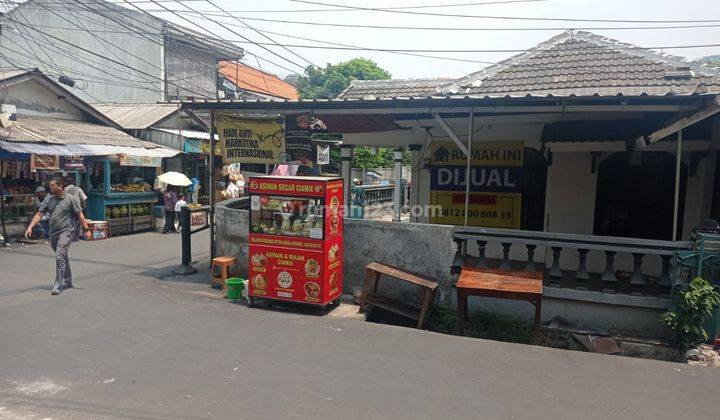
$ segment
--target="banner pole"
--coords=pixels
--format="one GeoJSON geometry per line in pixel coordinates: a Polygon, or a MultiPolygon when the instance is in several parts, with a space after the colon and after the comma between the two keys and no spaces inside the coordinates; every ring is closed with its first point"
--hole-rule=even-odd
{"type": "Polygon", "coordinates": [[[212,267],[212,261],[215,256],[215,222],[214,215],[215,213],[214,204],[215,206],[214,197],[215,182],[214,177],[215,141],[214,137],[215,135],[215,114],[214,110],[210,110],[210,136],[209,171],[209,213],[210,237],[210,263],[212,267]]]}
{"type": "Polygon", "coordinates": [[[470,111],[469,116],[468,148],[467,157],[467,163],[465,180],[466,182],[465,207],[464,212],[464,227],[468,227],[469,200],[470,189],[471,179],[471,170],[472,150],[473,128],[473,123],[474,115],[473,111],[470,111]]]}

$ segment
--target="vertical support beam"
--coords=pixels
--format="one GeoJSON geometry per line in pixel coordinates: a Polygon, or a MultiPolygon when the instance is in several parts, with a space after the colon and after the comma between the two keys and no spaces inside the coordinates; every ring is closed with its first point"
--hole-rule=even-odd
{"type": "Polygon", "coordinates": [[[410,222],[414,223],[418,223],[418,216],[416,211],[413,211],[419,204],[418,186],[421,161],[422,157],[420,154],[421,149],[420,145],[410,145],[411,157],[410,191],[410,222]]]}
{"type": "Polygon", "coordinates": [[[464,226],[467,227],[468,225],[469,199],[471,180],[471,171],[472,149],[473,132],[474,130],[473,125],[474,113],[470,110],[469,117],[468,140],[468,144],[467,163],[465,179],[466,186],[465,197],[464,220],[464,226]]]}
{"type": "Polygon", "coordinates": [[[679,205],[680,176],[681,175],[682,149],[682,143],[683,131],[682,129],[678,131],[678,133],[676,156],[676,163],[675,184],[674,199],[673,222],[672,240],[676,242],[677,238],[679,205]]]}
{"type": "Polygon", "coordinates": [[[394,158],[394,176],[393,203],[393,222],[400,222],[401,218],[403,186],[402,185],[402,173],[403,151],[402,149],[397,149],[393,152],[394,158]]]}
{"type": "Polygon", "coordinates": [[[104,181],[103,190],[105,195],[111,194],[111,166],[109,157],[105,157],[103,163],[103,183],[104,181]]]}
{"type": "Polygon", "coordinates": [[[344,182],[344,192],[345,202],[349,204],[349,197],[351,197],[350,193],[352,184],[351,173],[351,168],[353,156],[353,146],[344,144],[341,147],[342,171],[342,175],[344,182]]]}
{"type": "Polygon", "coordinates": [[[2,246],[7,246],[8,241],[5,220],[5,207],[4,203],[5,203],[4,191],[3,178],[1,175],[3,172],[4,161],[0,158],[0,224],[2,228],[2,238],[3,236],[2,246]]]}
{"type": "Polygon", "coordinates": [[[209,144],[210,142],[209,165],[209,215],[208,213],[210,230],[210,262],[212,265],[212,260],[215,256],[215,221],[214,217],[215,211],[214,206],[215,204],[214,199],[214,172],[215,150],[215,110],[210,110],[210,124],[209,128],[210,132],[210,137],[209,144]]]}

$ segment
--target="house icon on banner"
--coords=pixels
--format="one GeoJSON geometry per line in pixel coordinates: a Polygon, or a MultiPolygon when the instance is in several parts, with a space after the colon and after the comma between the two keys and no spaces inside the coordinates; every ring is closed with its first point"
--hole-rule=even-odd
{"type": "Polygon", "coordinates": [[[433,157],[436,162],[447,162],[450,154],[448,150],[443,146],[441,146],[434,152],[433,157]]]}

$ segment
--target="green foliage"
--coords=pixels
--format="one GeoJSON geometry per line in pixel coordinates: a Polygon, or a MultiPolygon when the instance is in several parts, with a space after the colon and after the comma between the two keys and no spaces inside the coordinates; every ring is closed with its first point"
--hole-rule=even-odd
{"type": "Polygon", "coordinates": [[[302,99],[331,99],[336,97],[346,88],[347,88],[352,80],[381,80],[390,79],[391,76],[389,72],[379,67],[374,61],[363,58],[358,58],[336,64],[327,64],[325,68],[319,68],[312,66],[307,67],[305,71],[305,75],[300,77],[298,84],[298,90],[302,99]]]}
{"type": "MultiPolygon", "coordinates": [[[[366,169],[379,168],[389,168],[394,166],[394,162],[393,149],[389,148],[378,148],[375,155],[371,147],[355,147],[354,150],[353,167],[366,169]]],[[[403,165],[410,165],[411,153],[406,151],[403,156],[403,165]]]]}
{"type": "Polygon", "coordinates": [[[677,293],[676,300],[671,308],[661,316],[661,321],[667,325],[676,332],[678,345],[681,349],[686,350],[708,340],[708,334],[704,327],[705,321],[712,316],[713,309],[720,304],[720,296],[714,286],[700,277],[696,277],[690,283],[687,289],[677,293]]]}

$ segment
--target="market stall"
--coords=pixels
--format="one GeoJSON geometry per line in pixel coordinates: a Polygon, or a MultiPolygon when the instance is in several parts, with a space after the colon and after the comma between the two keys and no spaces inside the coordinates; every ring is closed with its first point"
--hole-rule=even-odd
{"type": "Polygon", "coordinates": [[[338,302],[342,292],[343,254],[343,182],[341,178],[264,176],[250,178],[248,183],[251,202],[249,242],[249,304],[253,304],[256,298],[290,301],[320,306],[338,302]]]}
{"type": "Polygon", "coordinates": [[[91,219],[107,221],[110,235],[136,232],[151,229],[155,226],[151,207],[158,202],[158,193],[151,188],[157,175],[157,169],[161,163],[161,157],[135,157],[123,155],[118,156],[100,157],[89,159],[85,183],[88,187],[88,214],[91,219]]]}

